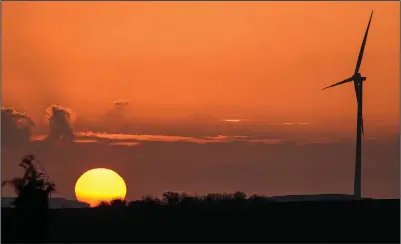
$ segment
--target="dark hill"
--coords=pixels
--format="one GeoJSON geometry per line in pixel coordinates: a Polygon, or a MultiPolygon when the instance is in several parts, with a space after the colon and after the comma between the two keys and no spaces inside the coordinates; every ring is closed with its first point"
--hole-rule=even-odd
{"type": "MultiPolygon", "coordinates": [[[[78,242],[93,241],[97,242],[146,241],[317,241],[321,242],[334,241],[385,242],[400,242],[400,199],[388,200],[357,200],[329,201],[277,202],[260,198],[204,201],[199,201],[189,198],[180,201],[163,204],[147,201],[132,202],[129,206],[73,209],[53,209],[48,212],[49,218],[48,241],[55,242],[78,242]]],[[[12,230],[14,209],[2,209],[2,242],[12,241],[14,236],[19,234],[12,230]]]]}
{"type": "MultiPolygon", "coordinates": [[[[60,208],[88,208],[89,206],[89,204],[84,203],[76,201],[77,200],[70,200],[62,198],[50,198],[49,201],[49,208],[55,209],[60,208]]],[[[15,197],[2,197],[1,200],[1,205],[3,208],[12,207],[13,202],[15,201],[15,197]]]]}

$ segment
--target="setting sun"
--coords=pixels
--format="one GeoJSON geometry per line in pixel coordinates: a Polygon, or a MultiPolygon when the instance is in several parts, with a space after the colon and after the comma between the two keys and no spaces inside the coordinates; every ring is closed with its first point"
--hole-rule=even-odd
{"type": "Polygon", "coordinates": [[[97,205],[102,201],[110,201],[117,198],[124,199],[126,195],[126,185],[122,177],[115,172],[109,169],[101,168],[97,168],[88,171],[81,175],[77,181],[75,186],[75,190],[76,198],[81,202],[89,203],[92,208],[97,205]]]}

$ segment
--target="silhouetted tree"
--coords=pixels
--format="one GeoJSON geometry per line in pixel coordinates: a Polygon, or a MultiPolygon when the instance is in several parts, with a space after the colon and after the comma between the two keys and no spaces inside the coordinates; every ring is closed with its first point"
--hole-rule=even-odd
{"type": "Polygon", "coordinates": [[[168,191],[169,192],[164,192],[162,196],[163,196],[163,203],[167,204],[168,205],[174,205],[179,204],[181,200],[180,195],[179,193],[168,191]]]}
{"type": "Polygon", "coordinates": [[[102,201],[95,207],[101,208],[106,207],[110,207],[110,203],[106,201],[102,201]]]}
{"type": "Polygon", "coordinates": [[[162,200],[157,197],[151,196],[152,195],[149,195],[142,197],[142,202],[146,203],[144,204],[155,205],[160,205],[162,204],[162,200]]]}
{"type": "Polygon", "coordinates": [[[213,193],[209,193],[201,198],[204,199],[202,200],[209,202],[221,200],[221,198],[220,194],[213,193]]]}
{"type": "Polygon", "coordinates": [[[113,207],[123,207],[127,206],[127,204],[126,200],[119,198],[115,198],[117,199],[113,199],[110,203],[110,206],[113,207]]]}
{"type": "Polygon", "coordinates": [[[11,185],[17,195],[15,202],[13,203],[16,208],[25,208],[44,209],[48,209],[48,199],[50,194],[55,191],[55,184],[47,179],[46,175],[45,175],[37,170],[34,164],[35,159],[33,155],[25,156],[19,166],[23,168],[25,172],[22,177],[16,177],[10,180],[2,181],[2,187],[6,185],[11,185]]]}
{"type": "Polygon", "coordinates": [[[245,200],[247,196],[246,195],[244,192],[240,192],[238,191],[236,192],[235,192],[233,196],[235,200],[245,200]]]}
{"type": "Polygon", "coordinates": [[[228,201],[234,200],[234,194],[230,193],[228,193],[224,192],[226,193],[221,194],[221,200],[228,201]]]}
{"type": "Polygon", "coordinates": [[[181,203],[187,205],[192,205],[197,204],[201,201],[200,200],[198,197],[192,196],[184,195],[181,200],[181,203]]]}
{"type": "Polygon", "coordinates": [[[117,198],[110,201],[101,201],[96,207],[100,208],[107,207],[126,207],[127,205],[127,204],[126,200],[119,198],[117,198]]]}
{"type": "Polygon", "coordinates": [[[47,220],[48,200],[51,193],[55,191],[55,184],[48,179],[46,175],[38,171],[34,164],[35,160],[34,155],[27,155],[22,160],[19,166],[24,169],[24,173],[22,177],[16,177],[10,180],[2,181],[2,187],[6,185],[12,185],[17,196],[13,204],[16,208],[17,218],[16,220],[18,236],[20,240],[41,241],[45,238],[47,226],[47,220]]]}

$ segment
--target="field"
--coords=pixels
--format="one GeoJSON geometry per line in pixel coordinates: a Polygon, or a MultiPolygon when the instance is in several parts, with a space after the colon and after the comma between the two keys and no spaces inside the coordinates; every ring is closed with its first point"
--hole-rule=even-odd
{"type": "MultiPolygon", "coordinates": [[[[400,242],[400,199],[391,200],[370,200],[303,202],[271,203],[246,200],[207,204],[183,203],[172,205],[158,205],[141,202],[124,207],[85,208],[79,209],[55,209],[47,211],[48,221],[46,240],[50,242],[117,241],[286,241],[323,241],[400,242]]],[[[2,242],[17,241],[16,237],[25,234],[29,225],[34,229],[43,231],[46,227],[39,221],[37,216],[24,216],[24,228],[16,227],[15,210],[2,208],[2,242]],[[35,217],[38,222],[34,223],[35,217]]],[[[27,237],[24,241],[33,241],[27,237]]]]}

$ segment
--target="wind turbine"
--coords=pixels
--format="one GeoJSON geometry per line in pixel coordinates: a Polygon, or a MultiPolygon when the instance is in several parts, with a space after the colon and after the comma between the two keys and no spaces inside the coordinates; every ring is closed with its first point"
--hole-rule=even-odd
{"type": "Polygon", "coordinates": [[[358,108],[357,109],[357,126],[356,149],[356,160],[355,164],[354,187],[354,195],[358,198],[362,198],[362,181],[361,183],[362,177],[362,164],[361,149],[362,143],[361,138],[364,130],[363,127],[362,104],[363,85],[363,81],[367,78],[360,75],[359,71],[363,56],[367,38],[370,25],[373,14],[373,11],[372,11],[365,34],[361,47],[358,58],[355,70],[353,76],[330,86],[323,88],[322,90],[336,86],[353,81],[356,95],[358,108]]]}

